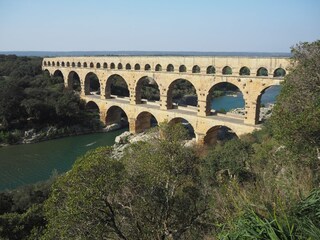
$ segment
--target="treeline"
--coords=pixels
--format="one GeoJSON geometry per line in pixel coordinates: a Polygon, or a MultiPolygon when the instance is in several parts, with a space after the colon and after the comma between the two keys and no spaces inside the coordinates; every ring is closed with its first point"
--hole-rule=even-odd
{"type": "Polygon", "coordinates": [[[35,57],[31,58],[25,57],[7,56],[1,55],[0,60],[0,143],[5,143],[12,144],[20,141],[26,130],[33,129],[40,131],[49,126],[54,126],[66,133],[71,132],[72,127],[91,129],[100,127],[99,121],[92,117],[92,113],[85,110],[85,103],[81,100],[79,96],[72,91],[64,88],[63,78],[57,77],[52,77],[41,71],[41,63],[42,59],[35,57]]]}

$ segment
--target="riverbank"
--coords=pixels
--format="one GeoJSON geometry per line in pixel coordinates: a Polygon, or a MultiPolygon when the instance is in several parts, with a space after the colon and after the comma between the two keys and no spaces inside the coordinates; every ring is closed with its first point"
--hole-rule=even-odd
{"type": "Polygon", "coordinates": [[[97,133],[104,133],[112,131],[121,129],[123,127],[118,124],[111,124],[109,126],[91,129],[89,128],[84,128],[78,125],[73,126],[69,127],[59,128],[55,126],[49,126],[44,128],[38,129],[33,128],[26,130],[14,130],[10,132],[3,132],[5,131],[0,132],[0,147],[6,147],[11,145],[28,144],[36,143],[60,138],[75,136],[90,134],[97,133]]]}

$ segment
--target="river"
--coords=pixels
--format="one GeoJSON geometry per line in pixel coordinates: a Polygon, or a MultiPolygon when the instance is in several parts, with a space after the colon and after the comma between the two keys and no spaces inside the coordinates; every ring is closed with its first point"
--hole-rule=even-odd
{"type": "MultiPolygon", "coordinates": [[[[125,130],[120,130],[112,132],[92,134],[62,138],[33,144],[17,145],[0,148],[0,191],[7,189],[12,189],[27,184],[35,183],[39,181],[46,180],[51,176],[53,172],[62,173],[68,171],[72,166],[77,157],[82,155],[89,150],[101,146],[112,145],[116,136],[122,133],[125,130]]],[[[234,108],[244,107],[244,102],[241,94],[237,94],[236,96],[224,96],[213,99],[212,104],[212,108],[217,110],[224,109],[227,111],[234,108]]],[[[278,87],[272,87],[266,91],[261,100],[262,104],[275,103],[275,96],[279,94],[280,88],[278,87]]]]}

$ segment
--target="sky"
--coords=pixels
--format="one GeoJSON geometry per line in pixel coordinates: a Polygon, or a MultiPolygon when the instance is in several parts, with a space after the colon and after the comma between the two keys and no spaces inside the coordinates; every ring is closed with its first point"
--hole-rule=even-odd
{"type": "Polygon", "coordinates": [[[320,0],[0,0],[0,51],[176,51],[227,52],[289,52],[291,46],[299,42],[320,40],[320,0]]]}

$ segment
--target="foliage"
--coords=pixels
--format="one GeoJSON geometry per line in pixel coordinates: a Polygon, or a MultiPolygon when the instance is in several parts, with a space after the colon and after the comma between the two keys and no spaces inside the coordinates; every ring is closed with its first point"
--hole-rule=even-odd
{"type": "Polygon", "coordinates": [[[320,158],[319,148],[320,146],[320,70],[320,40],[312,43],[301,43],[295,46],[292,50],[293,55],[292,60],[293,67],[290,72],[285,78],[284,84],[279,96],[278,95],[277,103],[273,111],[272,120],[274,133],[277,138],[286,144],[286,146],[299,153],[305,152],[303,153],[311,152],[314,156],[317,150],[320,158]]]}
{"type": "Polygon", "coordinates": [[[0,55],[0,62],[2,62],[0,69],[0,74],[5,74],[9,76],[1,82],[0,93],[0,143],[12,144],[20,140],[24,130],[33,129],[40,129],[50,126],[54,126],[61,128],[78,125],[83,128],[92,129],[101,127],[99,121],[93,120],[91,112],[86,111],[85,104],[75,92],[64,88],[63,80],[59,77],[51,77],[46,73],[42,73],[41,68],[41,58],[27,58],[11,56],[4,56],[0,55]]]}
{"type": "Polygon", "coordinates": [[[28,185],[11,191],[1,192],[0,195],[0,239],[38,239],[47,222],[44,217],[43,202],[48,198],[52,182],[54,181],[54,177],[47,181],[33,185],[28,185]]]}
{"type": "MultiPolygon", "coordinates": [[[[100,148],[78,159],[73,169],[57,181],[53,189],[53,193],[46,205],[46,213],[49,223],[44,239],[75,239],[79,238],[100,239],[104,238],[125,239],[198,239],[203,237],[206,232],[210,230],[211,225],[207,218],[209,210],[208,202],[209,198],[205,185],[202,184],[200,176],[200,162],[193,150],[183,147],[182,142],[178,140],[178,136],[185,135],[172,128],[174,134],[166,139],[153,139],[155,141],[133,144],[123,158],[118,160],[112,158],[110,148],[100,148]]],[[[172,131],[166,131],[163,136],[167,136],[172,131]]]]}

